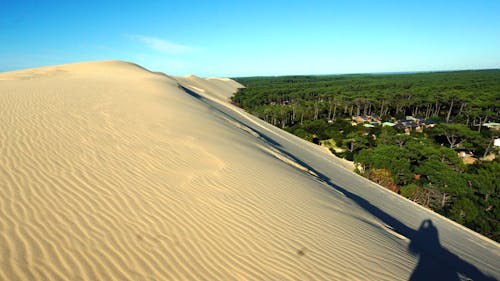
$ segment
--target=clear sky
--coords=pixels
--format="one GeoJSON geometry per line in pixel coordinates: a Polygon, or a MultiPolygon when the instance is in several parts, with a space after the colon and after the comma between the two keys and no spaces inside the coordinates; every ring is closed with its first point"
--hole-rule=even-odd
{"type": "Polygon", "coordinates": [[[500,0],[385,0],[275,1],[271,0],[233,1],[212,0],[188,1],[140,1],[74,0],[54,1],[0,0],[0,71],[92,60],[116,59],[135,62],[149,69],[175,75],[195,74],[201,76],[236,76],[355,73],[500,68],[500,0]]]}

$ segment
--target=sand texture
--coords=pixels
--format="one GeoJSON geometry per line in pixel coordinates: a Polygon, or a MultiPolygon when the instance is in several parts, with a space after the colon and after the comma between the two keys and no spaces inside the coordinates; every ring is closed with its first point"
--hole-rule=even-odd
{"type": "MultiPolygon", "coordinates": [[[[384,222],[340,191],[333,190],[315,171],[284,151],[250,127],[201,100],[208,99],[226,106],[259,128],[268,128],[266,124],[231,106],[227,101],[240,85],[229,79],[186,77],[173,77],[148,71],[134,64],[117,61],[103,61],[38,68],[0,74],[0,280],[408,280],[419,263],[419,256],[409,250],[410,239],[386,226],[384,222]]],[[[313,150],[322,150],[287,134],[281,136],[313,150]]],[[[487,248],[498,258],[498,244],[483,239],[487,248]]]]}

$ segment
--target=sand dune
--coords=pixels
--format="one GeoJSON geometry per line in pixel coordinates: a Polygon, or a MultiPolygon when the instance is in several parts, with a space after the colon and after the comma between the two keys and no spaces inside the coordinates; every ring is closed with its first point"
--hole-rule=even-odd
{"type": "Polygon", "coordinates": [[[0,260],[0,280],[407,280],[417,265],[419,257],[408,251],[410,240],[388,228],[378,219],[340,192],[334,191],[293,157],[274,147],[257,132],[199,101],[194,94],[223,102],[241,85],[229,79],[204,79],[193,76],[173,77],[148,71],[134,64],[116,61],[104,61],[39,68],[0,74],[0,260]]]}
{"type": "Polygon", "coordinates": [[[223,102],[228,102],[231,96],[236,92],[238,88],[243,88],[244,86],[233,80],[226,78],[215,78],[215,77],[203,79],[194,75],[190,75],[185,77],[175,77],[176,80],[182,85],[196,92],[204,95],[205,97],[217,100],[223,102]]]}

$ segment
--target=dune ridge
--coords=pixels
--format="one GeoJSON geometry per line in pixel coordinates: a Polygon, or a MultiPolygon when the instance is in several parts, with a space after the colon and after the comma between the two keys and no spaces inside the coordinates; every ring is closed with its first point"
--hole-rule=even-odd
{"type": "Polygon", "coordinates": [[[4,73],[0,73],[0,226],[0,280],[395,280],[408,279],[418,262],[418,257],[408,252],[408,240],[387,228],[378,220],[339,192],[334,191],[288,156],[282,154],[256,133],[193,98],[185,89],[224,103],[240,85],[231,79],[203,79],[195,76],[177,77],[151,72],[134,64],[117,61],[103,61],[55,66],[4,73]]]}

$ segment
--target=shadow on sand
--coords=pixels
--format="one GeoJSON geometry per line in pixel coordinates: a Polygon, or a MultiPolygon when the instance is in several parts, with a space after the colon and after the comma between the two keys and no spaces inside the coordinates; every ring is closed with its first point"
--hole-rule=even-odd
{"type": "MultiPolygon", "coordinates": [[[[292,159],[304,167],[318,175],[319,179],[332,188],[343,193],[346,197],[390,227],[398,233],[406,237],[411,241],[408,250],[411,254],[419,255],[419,261],[409,280],[413,281],[420,280],[497,280],[484,274],[473,265],[463,260],[440,245],[438,230],[433,224],[431,220],[424,220],[417,231],[407,226],[392,216],[375,206],[365,199],[332,182],[330,178],[315,169],[294,155],[283,149],[279,142],[272,139],[257,128],[244,124],[258,134],[262,140],[271,145],[281,153],[292,159]]],[[[180,85],[178,86],[191,96],[206,104],[213,110],[221,114],[225,117],[236,122],[241,123],[241,121],[216,107],[214,103],[189,89],[180,85]]]]}
{"type": "Polygon", "coordinates": [[[419,255],[419,261],[409,280],[413,281],[422,280],[465,280],[469,279],[476,280],[496,280],[496,279],[485,275],[474,266],[466,262],[440,245],[438,230],[433,224],[431,220],[424,220],[412,238],[409,247],[409,251],[414,254],[419,255]]]}

